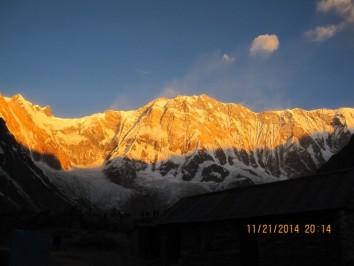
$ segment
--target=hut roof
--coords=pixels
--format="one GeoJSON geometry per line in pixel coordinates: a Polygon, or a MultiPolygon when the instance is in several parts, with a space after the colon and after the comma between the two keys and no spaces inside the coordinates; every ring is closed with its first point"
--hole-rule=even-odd
{"type": "Polygon", "coordinates": [[[339,171],[292,179],[288,180],[245,187],[236,188],[228,190],[197,195],[183,198],[167,211],[167,213],[160,219],[159,224],[171,224],[197,222],[217,221],[249,218],[273,215],[279,215],[333,209],[340,209],[348,206],[348,199],[350,195],[354,196],[354,168],[339,171]]]}

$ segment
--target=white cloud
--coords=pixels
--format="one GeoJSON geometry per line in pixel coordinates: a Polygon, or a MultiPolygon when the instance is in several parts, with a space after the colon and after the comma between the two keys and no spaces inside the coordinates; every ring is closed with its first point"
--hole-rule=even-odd
{"type": "Polygon", "coordinates": [[[305,32],[305,36],[312,40],[313,41],[317,42],[321,42],[326,40],[334,36],[340,29],[337,25],[332,25],[328,26],[324,26],[316,27],[316,29],[305,32]]]}
{"type": "Polygon", "coordinates": [[[268,35],[270,34],[266,34],[264,35],[260,35],[254,39],[251,45],[250,49],[250,53],[251,55],[264,54],[270,54],[277,50],[279,47],[279,42],[278,37],[274,34],[268,35]]]}
{"type": "Polygon", "coordinates": [[[222,60],[225,62],[229,62],[231,63],[235,62],[235,58],[232,57],[227,54],[225,54],[222,56],[222,60]]]}
{"type": "Polygon", "coordinates": [[[317,10],[324,13],[333,11],[334,12],[338,15],[342,17],[347,23],[354,23],[354,5],[352,1],[350,0],[323,0],[318,2],[317,6],[317,10]]]}
{"type": "Polygon", "coordinates": [[[354,4],[352,0],[322,0],[317,3],[317,12],[327,13],[332,12],[336,14],[337,16],[341,17],[342,21],[337,24],[326,26],[320,26],[313,30],[306,31],[304,35],[311,40],[317,42],[321,42],[326,40],[334,36],[339,32],[349,26],[354,26],[354,4]]]}
{"type": "Polygon", "coordinates": [[[322,0],[317,3],[317,10],[323,12],[327,12],[333,9],[338,10],[343,10],[347,9],[348,4],[350,4],[350,0],[322,0]]]}
{"type": "Polygon", "coordinates": [[[139,68],[135,70],[137,71],[136,72],[140,74],[147,75],[145,74],[149,74],[152,72],[139,68]]]}

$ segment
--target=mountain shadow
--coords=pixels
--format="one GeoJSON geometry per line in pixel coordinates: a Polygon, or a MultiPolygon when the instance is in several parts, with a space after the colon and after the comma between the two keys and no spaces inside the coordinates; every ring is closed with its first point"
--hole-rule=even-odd
{"type": "Polygon", "coordinates": [[[347,132],[339,137],[334,135],[314,140],[310,135],[299,139],[299,144],[280,145],[272,149],[238,150],[233,147],[213,150],[200,149],[186,156],[180,156],[150,163],[126,157],[118,157],[107,161],[104,172],[109,180],[134,192],[128,202],[124,204],[123,209],[130,213],[139,210],[143,211],[169,207],[168,200],[173,203],[182,197],[213,191],[283,180],[284,176],[289,179],[316,174],[318,167],[326,163],[322,153],[328,146],[338,149],[345,145],[350,138],[351,134],[347,132]],[[156,181],[147,180],[145,185],[140,177],[139,172],[145,175],[145,173],[165,177],[156,181]],[[175,189],[169,192],[175,197],[173,202],[168,197],[169,191],[165,191],[165,184],[171,181],[175,189]],[[208,183],[209,191],[201,189],[208,183]],[[231,166],[236,171],[230,171],[231,166]],[[288,176],[284,175],[285,172],[290,174],[288,176]]]}
{"type": "Polygon", "coordinates": [[[354,135],[352,135],[349,141],[339,152],[335,154],[322,166],[318,169],[318,173],[333,171],[348,168],[354,168],[354,135]]]}
{"type": "Polygon", "coordinates": [[[221,183],[230,178],[255,178],[262,182],[262,178],[271,177],[275,180],[281,177],[294,178],[312,174],[316,172],[318,168],[325,164],[327,159],[324,154],[327,152],[337,152],[350,140],[351,134],[347,131],[340,134],[330,134],[326,137],[319,138],[315,138],[311,136],[305,136],[299,139],[298,143],[291,143],[291,140],[284,144],[279,145],[271,149],[260,147],[252,150],[238,149],[234,147],[223,147],[213,150],[208,150],[202,147],[188,154],[177,156],[176,155],[149,163],[129,157],[118,157],[107,161],[104,172],[110,180],[127,188],[134,188],[134,180],[137,176],[137,172],[147,170],[163,176],[179,176],[184,181],[196,181],[221,183]]]}
{"type": "Polygon", "coordinates": [[[69,209],[77,203],[64,195],[53,185],[39,168],[35,164],[28,155],[28,151],[18,143],[8,129],[4,120],[0,117],[0,212],[19,211],[31,211],[37,212],[51,210],[58,210],[69,209]]]}

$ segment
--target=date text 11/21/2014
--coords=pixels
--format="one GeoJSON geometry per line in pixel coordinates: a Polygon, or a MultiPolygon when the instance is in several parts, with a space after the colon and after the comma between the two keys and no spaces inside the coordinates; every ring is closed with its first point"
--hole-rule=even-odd
{"type": "Polygon", "coordinates": [[[298,224],[247,224],[247,233],[250,234],[331,234],[332,230],[331,228],[331,224],[306,224],[302,225],[298,224]]]}

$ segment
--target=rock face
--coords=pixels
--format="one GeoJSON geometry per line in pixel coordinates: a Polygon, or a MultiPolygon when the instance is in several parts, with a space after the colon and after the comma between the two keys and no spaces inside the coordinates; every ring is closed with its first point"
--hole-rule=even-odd
{"type": "Polygon", "coordinates": [[[32,211],[57,210],[67,209],[76,203],[68,199],[55,188],[43,173],[28,156],[28,151],[19,145],[8,130],[3,119],[0,118],[0,212],[17,211],[32,211]]]}
{"type": "Polygon", "coordinates": [[[354,108],[341,108],[337,110],[322,109],[310,111],[297,109],[256,113],[241,105],[221,103],[206,95],[194,96],[180,96],[174,99],[158,98],[137,110],[129,111],[110,111],[76,119],[65,119],[54,117],[47,106],[43,108],[26,101],[21,95],[10,98],[0,96],[0,113],[18,142],[29,149],[34,159],[43,160],[53,167],[69,169],[73,166],[87,167],[92,166],[105,165],[105,172],[111,180],[129,187],[133,185],[137,173],[142,172],[189,181],[212,181],[229,185],[239,181],[251,180],[256,183],[268,178],[274,180],[278,178],[290,178],[313,173],[348,142],[354,128],[354,108]]]}

